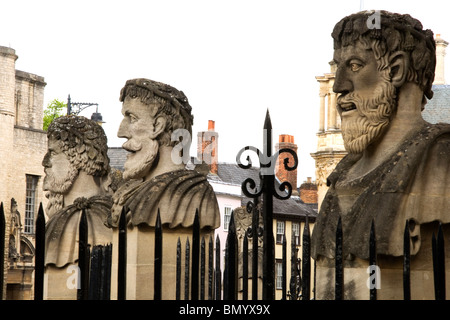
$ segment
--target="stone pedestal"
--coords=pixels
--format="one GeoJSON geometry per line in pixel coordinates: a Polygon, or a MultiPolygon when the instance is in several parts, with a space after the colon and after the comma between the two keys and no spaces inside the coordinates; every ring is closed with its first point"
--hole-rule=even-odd
{"type": "MultiPolygon", "coordinates": [[[[127,255],[126,300],[152,300],[154,296],[154,249],[155,237],[154,228],[144,225],[127,229],[127,255]]],[[[184,299],[184,291],[186,242],[189,238],[191,259],[192,265],[192,228],[180,228],[170,229],[164,225],[162,232],[163,259],[162,264],[162,300],[176,300],[176,277],[177,243],[180,238],[181,246],[181,299],[184,299]]],[[[113,245],[111,287],[111,299],[117,299],[118,259],[118,229],[116,228],[113,233],[113,245]]],[[[208,262],[209,242],[210,236],[214,238],[214,230],[210,231],[201,231],[200,240],[204,237],[205,241],[205,278],[208,274],[208,262]]],[[[189,272],[190,279],[192,269],[190,265],[189,272]]]]}
{"type": "Polygon", "coordinates": [[[46,266],[44,278],[44,300],[77,300],[78,276],[79,276],[78,269],[78,264],[70,264],[60,268],[53,265],[46,266]]]}
{"type": "MultiPolygon", "coordinates": [[[[421,246],[418,252],[415,256],[411,256],[411,272],[410,274],[411,300],[435,300],[432,252],[432,236],[433,232],[437,235],[437,224],[421,225],[421,246]]],[[[377,300],[403,300],[403,257],[377,256],[377,258],[377,263],[380,277],[379,288],[377,291],[377,300]]],[[[344,261],[344,299],[349,300],[368,300],[370,297],[370,285],[374,272],[370,270],[368,261],[357,259],[344,261]]],[[[335,264],[334,260],[321,257],[317,262],[316,269],[316,296],[318,300],[327,300],[335,298],[335,264]]],[[[450,228],[444,225],[445,254],[446,256],[446,290],[450,293],[450,244],[448,240],[445,236],[449,234],[450,228]]]]}

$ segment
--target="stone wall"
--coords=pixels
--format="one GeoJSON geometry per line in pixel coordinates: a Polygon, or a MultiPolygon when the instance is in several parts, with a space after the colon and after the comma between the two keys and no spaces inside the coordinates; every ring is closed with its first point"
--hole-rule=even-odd
{"type": "Polygon", "coordinates": [[[43,111],[44,89],[45,85],[44,78],[36,75],[16,70],[16,75],[15,96],[16,116],[14,130],[12,161],[15,167],[14,174],[9,181],[11,193],[18,203],[18,209],[23,215],[25,211],[25,206],[26,174],[31,175],[40,176],[36,195],[37,199],[36,206],[42,201],[45,209],[46,199],[42,190],[42,182],[44,175],[42,163],[43,158],[47,150],[47,141],[46,132],[42,130],[43,120],[43,111]]]}
{"type": "Polygon", "coordinates": [[[42,202],[45,209],[46,206],[46,199],[42,187],[44,172],[42,165],[42,161],[47,149],[47,140],[46,133],[41,130],[31,129],[20,127],[14,127],[14,148],[15,152],[12,153],[11,160],[14,164],[14,173],[10,176],[8,181],[10,197],[14,197],[18,203],[18,209],[22,216],[22,221],[24,221],[26,194],[26,175],[32,175],[39,176],[36,198],[36,208],[38,208],[39,203],[42,202]]]}
{"type": "Polygon", "coordinates": [[[2,182],[0,185],[0,199],[4,204],[5,208],[5,212],[9,212],[9,203],[10,199],[8,191],[9,189],[9,184],[4,182],[10,180],[11,173],[9,160],[13,150],[13,130],[15,118],[15,110],[14,106],[15,102],[15,62],[17,57],[13,49],[4,47],[0,47],[0,154],[2,158],[2,164],[0,167],[0,178],[2,182]]]}
{"type": "Polygon", "coordinates": [[[44,88],[46,84],[43,77],[17,70],[16,71],[16,77],[15,92],[16,98],[15,102],[16,106],[16,125],[36,129],[42,129],[43,121],[44,88]]]}
{"type": "MultiPolygon", "coordinates": [[[[1,159],[0,172],[0,200],[3,204],[6,217],[7,231],[9,227],[11,208],[11,199],[14,198],[17,202],[17,209],[21,216],[22,226],[25,221],[26,191],[26,175],[33,175],[39,177],[36,196],[35,209],[35,219],[41,201],[45,207],[46,201],[42,189],[42,182],[44,174],[42,163],[47,147],[47,141],[46,132],[42,130],[43,116],[44,89],[46,84],[43,77],[21,71],[15,69],[15,62],[18,58],[14,49],[0,46],[0,155],[1,159]]],[[[21,297],[32,298],[32,269],[12,269],[5,273],[5,290],[8,283],[8,290],[18,292],[8,292],[4,297],[21,297]],[[18,283],[15,276],[18,272],[24,276],[26,283],[18,283]]],[[[30,244],[34,246],[34,235],[24,235],[30,244]]],[[[8,266],[8,245],[5,256],[5,266],[8,266]]],[[[5,235],[7,244],[9,237],[8,231],[5,235]]]]}
{"type": "MultiPolygon", "coordinates": [[[[43,177],[42,160],[47,148],[47,142],[46,133],[42,130],[43,114],[44,88],[46,84],[43,77],[14,69],[17,56],[14,49],[4,47],[0,47],[0,153],[2,157],[2,164],[0,168],[0,199],[4,204],[6,212],[10,212],[10,198],[15,198],[18,204],[18,210],[23,215],[25,211],[26,175],[27,174],[43,177]]],[[[42,193],[42,189],[39,185],[37,203],[46,201],[42,193]]]]}

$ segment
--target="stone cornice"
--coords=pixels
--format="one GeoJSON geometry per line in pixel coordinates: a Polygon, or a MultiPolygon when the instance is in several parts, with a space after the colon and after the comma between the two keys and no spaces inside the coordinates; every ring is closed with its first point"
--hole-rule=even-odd
{"type": "Polygon", "coordinates": [[[7,47],[0,46],[0,55],[3,56],[8,57],[6,56],[11,56],[15,59],[13,60],[17,60],[18,56],[15,54],[15,50],[11,48],[7,47]]]}

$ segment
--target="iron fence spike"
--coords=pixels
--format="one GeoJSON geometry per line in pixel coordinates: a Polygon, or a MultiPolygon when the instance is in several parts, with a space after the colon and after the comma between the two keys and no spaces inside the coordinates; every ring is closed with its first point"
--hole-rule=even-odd
{"type": "Polygon", "coordinates": [[[242,282],[243,280],[242,289],[242,300],[248,300],[248,238],[247,231],[245,231],[243,241],[242,262],[242,282]]]}
{"type": "Polygon", "coordinates": [[[179,236],[177,241],[176,258],[176,289],[175,298],[176,300],[180,300],[181,296],[181,241],[179,236]]]}
{"type": "Polygon", "coordinates": [[[205,262],[206,264],[205,255],[205,240],[203,235],[200,244],[200,300],[205,300],[205,262]]]}
{"type": "Polygon", "coordinates": [[[344,274],[343,265],[343,238],[342,223],[340,215],[338,221],[336,232],[336,237],[335,260],[335,300],[342,300],[343,298],[344,279],[343,278],[344,274]]]}
{"type": "Polygon", "coordinates": [[[163,251],[162,253],[163,248],[162,229],[160,213],[160,209],[158,208],[155,226],[155,231],[154,254],[154,300],[161,300],[162,296],[162,267],[163,251]]]}
{"type": "Polygon", "coordinates": [[[119,218],[118,243],[118,267],[117,290],[117,300],[126,300],[126,284],[127,262],[127,232],[126,217],[127,211],[125,207],[122,207],[121,213],[119,218]]]}
{"type": "Polygon", "coordinates": [[[209,240],[208,263],[208,300],[212,300],[213,298],[214,278],[214,274],[213,265],[214,261],[213,260],[214,249],[213,244],[213,237],[210,233],[209,240]]]}
{"type": "Polygon", "coordinates": [[[42,201],[39,206],[38,215],[36,221],[36,231],[35,246],[35,274],[34,297],[35,300],[43,300],[44,281],[45,259],[45,219],[42,201]]]}
{"type": "Polygon", "coordinates": [[[200,256],[199,248],[200,244],[199,233],[200,233],[199,226],[199,218],[198,209],[196,209],[193,226],[192,241],[192,246],[191,279],[191,300],[199,300],[199,254],[200,256]]]}
{"type": "Polygon", "coordinates": [[[188,236],[186,241],[185,248],[185,293],[185,300],[189,300],[189,287],[190,267],[190,245],[189,238],[188,236]]]}
{"type": "Polygon", "coordinates": [[[272,125],[270,116],[269,109],[267,109],[264,123],[264,127],[262,128],[270,130],[272,129],[272,125]]]}
{"type": "Polygon", "coordinates": [[[83,208],[81,211],[81,215],[79,225],[79,232],[78,255],[78,263],[80,275],[79,278],[80,283],[77,292],[77,300],[87,300],[89,291],[89,258],[90,254],[88,246],[88,225],[87,221],[86,210],[83,208]]]}
{"type": "Polygon", "coordinates": [[[369,263],[372,268],[374,272],[374,284],[370,286],[370,300],[377,300],[377,282],[379,281],[377,272],[376,245],[376,239],[375,222],[373,219],[371,223],[369,242],[369,263]]]}
{"type": "Polygon", "coordinates": [[[222,276],[220,268],[221,259],[221,244],[220,240],[219,235],[216,236],[215,259],[215,288],[215,300],[221,300],[222,284],[222,276]]]}
{"type": "Polygon", "coordinates": [[[310,300],[310,284],[311,272],[310,241],[309,222],[307,214],[305,221],[303,236],[303,244],[302,275],[303,273],[302,282],[302,300],[310,300]]]}
{"type": "Polygon", "coordinates": [[[285,229],[283,234],[282,249],[282,277],[281,279],[282,283],[281,288],[282,286],[282,300],[286,300],[287,296],[287,285],[286,287],[287,281],[287,246],[286,231],[285,229]]]}

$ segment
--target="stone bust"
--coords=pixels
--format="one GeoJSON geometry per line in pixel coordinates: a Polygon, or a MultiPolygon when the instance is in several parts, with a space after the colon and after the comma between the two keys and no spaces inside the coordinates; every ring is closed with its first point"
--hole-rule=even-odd
{"type": "Polygon", "coordinates": [[[434,221],[450,222],[450,188],[450,124],[431,125],[422,119],[421,112],[433,95],[432,88],[436,60],[433,33],[429,30],[424,30],[420,22],[410,16],[380,11],[368,11],[350,15],[337,23],[332,33],[334,44],[334,60],[337,66],[333,90],[338,93],[337,110],[341,116],[344,145],[348,152],[328,178],[329,189],[321,206],[312,237],[312,256],[320,261],[321,257],[334,258],[335,233],[338,220],[341,216],[344,236],[343,250],[345,259],[369,259],[369,233],[372,220],[375,224],[378,254],[397,257],[403,255],[403,234],[406,220],[409,219],[411,254],[416,255],[423,244],[423,226],[434,221]],[[369,23],[375,13],[378,20],[378,26],[369,23]]]}
{"type": "Polygon", "coordinates": [[[204,175],[192,170],[187,170],[184,163],[180,161],[173,161],[174,147],[180,142],[172,138],[173,132],[178,129],[184,130],[192,136],[193,115],[187,98],[184,93],[166,84],[147,79],[139,79],[127,80],[119,95],[122,106],[123,119],[118,130],[118,136],[127,140],[122,147],[129,152],[124,167],[123,178],[125,182],[114,194],[114,203],[111,214],[108,220],[108,226],[117,227],[123,206],[126,210],[128,222],[131,226],[144,225],[154,227],[158,210],[160,210],[162,224],[171,228],[192,226],[197,208],[199,212],[200,228],[218,228],[220,221],[220,216],[217,202],[214,191],[204,175]]]}
{"type": "Polygon", "coordinates": [[[74,262],[78,259],[78,249],[77,244],[80,214],[82,209],[86,210],[88,225],[88,241],[91,246],[109,244],[112,240],[112,231],[104,225],[112,204],[109,171],[110,173],[109,159],[107,155],[107,139],[102,127],[92,120],[80,116],[70,115],[55,119],[50,125],[47,132],[48,140],[48,150],[43,160],[45,176],[43,183],[43,188],[49,200],[46,211],[49,218],[46,224],[46,265],[50,264],[61,267],[74,262]]]}

